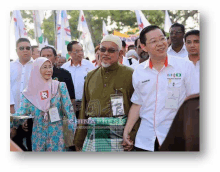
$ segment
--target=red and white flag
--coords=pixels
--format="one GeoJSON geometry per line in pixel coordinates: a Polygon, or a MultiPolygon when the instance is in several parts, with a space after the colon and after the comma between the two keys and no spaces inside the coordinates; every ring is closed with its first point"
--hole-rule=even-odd
{"type": "Polygon", "coordinates": [[[141,10],[135,10],[137,20],[138,24],[139,31],[140,31],[144,28],[150,25],[151,25],[145,17],[143,13],[142,14],[141,10]]]}

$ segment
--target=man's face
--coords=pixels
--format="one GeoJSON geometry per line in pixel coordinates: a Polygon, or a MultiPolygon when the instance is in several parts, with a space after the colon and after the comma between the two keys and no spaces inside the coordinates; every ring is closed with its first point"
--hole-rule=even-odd
{"type": "Polygon", "coordinates": [[[72,44],[72,51],[68,52],[68,53],[74,61],[82,61],[83,57],[84,59],[84,54],[82,46],[78,44],[74,44],[73,46],[72,44]]]}
{"type": "Polygon", "coordinates": [[[171,44],[174,45],[178,45],[183,43],[183,41],[184,33],[182,32],[181,27],[177,26],[178,27],[174,27],[170,29],[170,34],[171,44]]]}
{"type": "Polygon", "coordinates": [[[122,56],[125,56],[126,52],[126,47],[123,47],[121,48],[122,52],[122,56]]]}
{"type": "Polygon", "coordinates": [[[20,60],[21,59],[23,61],[29,62],[28,61],[30,60],[31,56],[31,47],[30,43],[26,42],[22,42],[18,43],[18,44],[16,48],[17,54],[20,60]]]}
{"type": "Polygon", "coordinates": [[[196,35],[190,35],[186,37],[186,40],[185,45],[189,55],[197,55],[197,57],[200,53],[200,37],[196,35]]]}
{"type": "Polygon", "coordinates": [[[32,58],[35,59],[39,57],[40,57],[40,52],[38,48],[34,48],[32,54],[32,58]]]}
{"type": "Polygon", "coordinates": [[[56,61],[56,58],[58,57],[54,56],[53,51],[52,49],[43,49],[41,52],[41,56],[44,57],[48,58],[52,63],[54,65],[56,61]]]}
{"type": "Polygon", "coordinates": [[[57,67],[60,68],[66,61],[66,59],[64,58],[58,58],[57,67]]]}
{"type": "Polygon", "coordinates": [[[146,40],[146,44],[147,45],[141,44],[142,49],[148,53],[151,58],[162,58],[166,56],[167,54],[167,50],[168,46],[166,38],[163,33],[160,29],[154,29],[156,30],[151,30],[151,31],[145,34],[146,40]]]}
{"type": "Polygon", "coordinates": [[[118,46],[114,42],[106,41],[104,42],[102,42],[100,46],[100,58],[102,66],[105,67],[111,66],[112,64],[118,61],[120,53],[119,52],[118,46]],[[109,51],[111,52],[108,52],[109,51]]]}

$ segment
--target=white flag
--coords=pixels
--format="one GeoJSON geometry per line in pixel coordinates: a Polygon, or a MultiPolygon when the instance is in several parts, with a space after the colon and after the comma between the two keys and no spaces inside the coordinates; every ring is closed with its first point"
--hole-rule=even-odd
{"type": "Polygon", "coordinates": [[[48,43],[48,39],[46,37],[46,40],[44,42],[44,46],[48,46],[49,44],[48,43]]]}
{"type": "Polygon", "coordinates": [[[89,58],[91,61],[95,59],[95,51],[94,47],[88,27],[84,14],[82,10],[80,10],[80,12],[78,26],[77,30],[83,33],[80,36],[79,41],[83,46],[84,53],[85,57],[89,57],[89,58]]]}
{"type": "Polygon", "coordinates": [[[169,30],[172,24],[172,22],[171,21],[167,10],[165,10],[165,20],[164,31],[168,33],[169,33],[169,30]]]}
{"type": "Polygon", "coordinates": [[[33,10],[33,19],[35,26],[35,30],[34,28],[35,32],[35,37],[37,41],[39,44],[39,49],[43,48],[44,46],[44,42],[41,26],[41,20],[39,12],[39,10],[33,10]]]}
{"type": "Polygon", "coordinates": [[[105,22],[104,21],[103,19],[103,37],[106,35],[108,35],[108,33],[105,22]]]}
{"type": "Polygon", "coordinates": [[[139,30],[140,31],[144,28],[150,25],[151,25],[145,17],[143,13],[142,14],[141,10],[135,10],[137,20],[138,24],[139,30]]]}
{"type": "Polygon", "coordinates": [[[62,11],[57,11],[57,49],[59,54],[61,51],[61,55],[67,58],[66,59],[70,58],[67,50],[67,46],[71,40],[71,33],[66,10],[60,10],[62,11]]]}
{"type": "Polygon", "coordinates": [[[14,10],[13,13],[14,28],[15,32],[15,36],[16,42],[19,38],[23,37],[21,38],[27,38],[27,34],[25,26],[21,15],[20,10],[14,10]]]}

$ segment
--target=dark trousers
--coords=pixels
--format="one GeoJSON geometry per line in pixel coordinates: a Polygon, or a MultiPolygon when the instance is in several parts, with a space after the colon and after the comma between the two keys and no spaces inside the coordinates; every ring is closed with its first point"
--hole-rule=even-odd
{"type": "MultiPolygon", "coordinates": [[[[159,143],[157,138],[156,137],[154,147],[154,151],[159,151],[159,143]]],[[[134,151],[148,151],[150,150],[146,150],[136,147],[134,147],[134,151]]]]}

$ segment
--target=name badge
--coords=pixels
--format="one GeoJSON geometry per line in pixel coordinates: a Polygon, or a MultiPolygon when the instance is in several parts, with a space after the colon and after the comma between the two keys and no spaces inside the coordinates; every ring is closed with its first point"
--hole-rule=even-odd
{"type": "Polygon", "coordinates": [[[168,87],[168,93],[165,104],[165,108],[172,109],[177,109],[178,107],[180,92],[180,88],[172,87],[168,87]]]}
{"type": "Polygon", "coordinates": [[[123,95],[113,94],[111,95],[110,96],[111,104],[112,112],[113,116],[120,116],[124,115],[124,108],[123,95]]]}
{"type": "Polygon", "coordinates": [[[50,108],[49,111],[50,118],[51,122],[55,122],[60,120],[60,119],[57,107],[52,107],[54,108],[50,108]]]}

